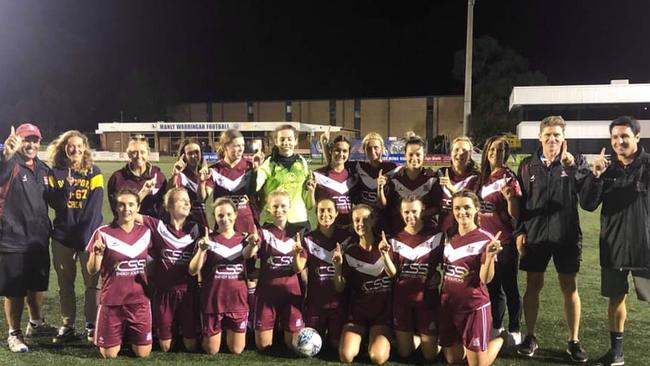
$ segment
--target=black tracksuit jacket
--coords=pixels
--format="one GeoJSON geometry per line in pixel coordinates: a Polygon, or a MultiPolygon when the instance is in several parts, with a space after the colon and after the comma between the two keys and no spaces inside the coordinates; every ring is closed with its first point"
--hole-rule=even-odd
{"type": "Polygon", "coordinates": [[[574,155],[575,165],[565,169],[561,164],[559,155],[548,168],[540,159],[541,150],[522,160],[517,175],[522,189],[521,208],[520,217],[514,235],[526,234],[526,245],[549,245],[553,246],[580,245],[582,237],[578,215],[579,193],[585,178],[589,172],[586,160],[579,154],[574,155]]]}
{"type": "Polygon", "coordinates": [[[599,178],[590,173],[587,177],[580,195],[581,205],[585,210],[594,211],[602,202],[601,216],[600,245],[600,263],[602,267],[613,269],[650,269],[650,197],[649,193],[650,179],[650,155],[643,150],[639,150],[635,159],[631,164],[625,166],[613,156],[611,164],[599,178]]]}

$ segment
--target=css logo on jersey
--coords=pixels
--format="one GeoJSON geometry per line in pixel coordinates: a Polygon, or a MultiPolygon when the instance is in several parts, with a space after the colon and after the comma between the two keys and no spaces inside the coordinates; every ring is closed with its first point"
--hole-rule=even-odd
{"type": "Polygon", "coordinates": [[[335,276],[335,268],[332,264],[332,266],[320,266],[315,269],[316,274],[319,278],[319,280],[324,280],[332,278],[335,276]]]}
{"type": "Polygon", "coordinates": [[[146,259],[133,259],[131,260],[127,260],[118,262],[115,266],[116,276],[134,276],[140,274],[144,274],[146,265],[146,259]]]}
{"type": "Polygon", "coordinates": [[[465,278],[469,275],[469,271],[467,268],[450,264],[446,264],[444,267],[444,275],[446,280],[457,282],[463,282],[465,278]]]}
{"type": "Polygon", "coordinates": [[[351,206],[351,201],[349,196],[333,196],[332,198],[335,200],[337,209],[341,210],[342,209],[348,210],[351,206]]]}
{"type": "Polygon", "coordinates": [[[429,271],[428,264],[424,263],[410,263],[404,265],[401,272],[402,276],[413,277],[426,277],[429,271]]]}
{"type": "Polygon", "coordinates": [[[377,201],[377,193],[372,191],[362,191],[362,200],[366,202],[370,202],[373,203],[377,201]]]}
{"type": "Polygon", "coordinates": [[[388,277],[383,277],[378,279],[364,282],[362,285],[362,290],[367,293],[374,292],[381,292],[390,291],[392,287],[392,280],[388,277]]]}
{"type": "Polygon", "coordinates": [[[220,264],[215,267],[214,277],[221,279],[239,279],[240,275],[244,272],[244,264],[220,264]]]}
{"type": "Polygon", "coordinates": [[[268,259],[268,263],[271,267],[271,269],[275,269],[292,266],[293,262],[293,256],[270,256],[268,259]]]}
{"type": "Polygon", "coordinates": [[[173,265],[187,265],[190,261],[192,256],[192,252],[188,251],[175,250],[169,249],[161,249],[161,257],[165,260],[169,261],[173,265]]]}

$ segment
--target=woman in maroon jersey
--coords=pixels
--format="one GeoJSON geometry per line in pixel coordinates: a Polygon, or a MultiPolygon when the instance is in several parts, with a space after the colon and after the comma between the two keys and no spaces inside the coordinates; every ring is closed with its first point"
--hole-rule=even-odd
{"type": "Polygon", "coordinates": [[[488,286],[492,306],[493,328],[493,334],[500,333],[507,303],[509,319],[508,330],[509,334],[508,343],[515,345],[521,343],[520,325],[521,303],[517,280],[518,274],[518,255],[512,234],[514,229],[513,224],[519,217],[519,203],[522,192],[515,173],[506,166],[509,155],[509,146],[504,136],[492,136],[485,143],[481,163],[481,174],[479,184],[479,195],[481,199],[481,213],[480,217],[481,227],[494,235],[501,231],[500,239],[503,244],[503,250],[498,255],[498,260],[495,266],[495,276],[488,286]]]}
{"type": "Polygon", "coordinates": [[[397,271],[391,257],[393,255],[383,230],[380,237],[375,232],[375,216],[371,207],[362,203],[353,208],[352,217],[352,224],[355,232],[358,236],[358,243],[347,248],[343,255],[339,246],[335,249],[332,259],[335,269],[335,275],[334,279],[337,292],[342,292],[348,287],[350,299],[348,321],[344,326],[339,347],[339,355],[341,362],[352,363],[360,351],[361,344],[364,336],[368,335],[368,353],[372,362],[379,365],[383,364],[388,360],[390,353],[390,346],[392,315],[392,293],[393,280],[397,271]]]}
{"type": "Polygon", "coordinates": [[[101,273],[102,285],[100,293],[100,304],[97,311],[96,327],[94,342],[98,347],[102,356],[109,359],[116,358],[124,341],[131,344],[136,357],[148,357],[152,347],[152,330],[151,307],[147,292],[146,260],[151,244],[151,230],[135,221],[140,202],[138,192],[123,190],[116,194],[115,220],[109,225],[98,227],[86,249],[90,253],[86,268],[90,274],[101,273]]]}
{"type": "Polygon", "coordinates": [[[396,335],[398,350],[401,357],[405,358],[410,356],[412,352],[420,346],[425,360],[433,361],[438,354],[437,331],[437,316],[439,300],[438,289],[440,278],[437,268],[441,259],[441,241],[443,234],[425,224],[421,217],[425,207],[420,199],[413,197],[405,197],[400,204],[401,214],[405,225],[404,229],[389,240],[393,251],[398,273],[393,291],[393,326],[396,335]]]}
{"type": "Polygon", "coordinates": [[[254,197],[255,191],[255,172],[253,168],[253,163],[243,158],[245,143],[243,135],[238,130],[230,129],[221,133],[216,150],[221,159],[210,167],[210,174],[205,187],[207,196],[212,194],[214,202],[219,198],[224,197],[231,199],[235,204],[237,209],[237,219],[235,223],[235,230],[239,232],[253,233],[258,225],[256,220],[257,212],[248,197],[254,197]]]}
{"type": "Polygon", "coordinates": [[[153,165],[149,161],[150,148],[145,137],[140,134],[131,138],[127,147],[127,154],[130,160],[124,167],[114,172],[111,176],[107,184],[107,192],[110,205],[113,212],[115,212],[116,204],[116,194],[123,189],[131,189],[138,193],[141,201],[140,210],[141,214],[159,218],[163,212],[162,207],[163,196],[167,188],[167,179],[158,166],[153,165]]]}
{"type": "Polygon", "coordinates": [[[493,363],[504,342],[505,334],[490,340],[491,315],[489,297],[486,286],[494,277],[494,262],[497,254],[502,248],[499,240],[500,232],[494,236],[478,227],[480,203],[476,194],[467,190],[462,190],[452,194],[452,212],[456,222],[450,230],[451,235],[445,243],[443,251],[443,269],[444,273],[440,297],[440,312],[439,331],[440,343],[448,363],[461,363],[466,356],[469,366],[487,366],[493,363]]]}
{"type": "Polygon", "coordinates": [[[178,160],[174,163],[170,180],[171,185],[177,187],[186,187],[192,203],[190,219],[203,227],[207,226],[207,221],[205,213],[205,199],[207,198],[206,183],[209,177],[209,170],[207,164],[202,155],[200,145],[197,140],[192,138],[184,140],[179,149],[178,156],[178,160]]]}
{"type": "Polygon", "coordinates": [[[427,225],[434,225],[436,216],[440,211],[441,189],[438,183],[438,178],[432,170],[423,166],[425,155],[426,142],[421,138],[411,133],[405,141],[404,156],[406,164],[389,179],[380,173],[377,180],[379,201],[382,206],[387,208],[391,219],[389,225],[391,233],[396,233],[402,230],[404,223],[400,215],[400,203],[403,198],[413,196],[420,199],[424,205],[423,219],[427,225]]]}
{"type": "Polygon", "coordinates": [[[163,198],[163,207],[167,211],[162,220],[149,216],[136,214],[136,222],[142,223],[152,231],[152,248],[149,255],[153,258],[153,270],[150,277],[153,289],[152,309],[153,325],[154,332],[158,339],[160,348],[164,352],[168,352],[172,346],[172,340],[181,336],[185,349],[191,352],[196,349],[200,330],[200,319],[196,311],[198,307],[195,299],[198,294],[198,284],[195,278],[189,275],[188,270],[189,262],[195,247],[195,241],[199,236],[200,229],[197,223],[187,220],[191,206],[190,199],[186,189],[181,187],[174,187],[167,191],[163,198]]]}
{"type": "Polygon", "coordinates": [[[222,331],[226,329],[226,343],[230,352],[237,354],[243,352],[246,341],[246,332],[249,307],[247,299],[248,293],[245,278],[245,260],[243,254],[246,238],[244,234],[236,231],[234,227],[237,217],[236,205],[230,199],[221,197],[215,201],[214,208],[214,214],[217,231],[209,235],[206,230],[205,237],[198,241],[198,248],[190,263],[189,270],[192,275],[202,274],[203,280],[200,299],[203,324],[203,349],[209,354],[216,354],[220,350],[222,331]]]}
{"type": "Polygon", "coordinates": [[[442,232],[446,232],[454,223],[454,219],[451,213],[451,198],[452,194],[460,190],[465,189],[476,191],[478,187],[479,170],[476,163],[471,156],[473,149],[473,144],[469,137],[461,136],[453,140],[451,146],[451,166],[442,168],[438,170],[439,182],[442,192],[442,197],[441,212],[439,222],[439,227],[442,232]]]}
{"type": "Polygon", "coordinates": [[[310,192],[306,205],[308,209],[313,208],[320,199],[325,198],[330,198],[335,202],[338,213],[336,224],[340,226],[349,226],[350,222],[350,215],[352,206],[351,199],[352,190],[356,183],[357,179],[354,174],[353,167],[348,162],[351,145],[348,139],[339,134],[330,144],[327,144],[322,148],[328,151],[328,165],[315,170],[312,174],[312,178],[307,182],[307,187],[310,192]]]}
{"type": "Polygon", "coordinates": [[[316,206],[316,215],[318,222],[318,226],[316,230],[310,232],[303,237],[302,243],[296,243],[294,247],[294,263],[297,272],[302,272],[306,267],[308,276],[307,287],[307,294],[304,302],[303,311],[306,326],[316,329],[323,339],[328,338],[333,349],[337,349],[339,344],[341,332],[347,314],[344,294],[337,292],[334,283],[334,266],[332,262],[332,257],[335,252],[347,247],[351,240],[349,231],[336,227],[335,222],[338,215],[335,202],[330,198],[320,198],[316,206]],[[307,257],[302,257],[303,251],[307,251],[307,257]]]}

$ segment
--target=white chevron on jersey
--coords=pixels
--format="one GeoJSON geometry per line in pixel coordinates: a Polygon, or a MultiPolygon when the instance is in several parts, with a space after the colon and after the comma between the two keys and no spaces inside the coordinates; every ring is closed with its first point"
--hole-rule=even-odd
{"type": "MultiPolygon", "coordinates": [[[[458,191],[464,189],[469,183],[472,179],[476,178],[477,177],[471,175],[458,182],[453,184],[454,187],[456,191],[458,191]]],[[[446,197],[451,197],[452,193],[450,192],[446,186],[443,186],[443,191],[446,197]]]]}
{"type": "Polygon", "coordinates": [[[392,181],[394,184],[396,192],[403,198],[410,196],[414,196],[420,198],[426,195],[432,189],[434,182],[435,184],[436,178],[431,176],[425,183],[421,185],[417,188],[413,190],[408,188],[396,179],[392,177],[392,181]]]}
{"type": "Polygon", "coordinates": [[[235,192],[246,186],[248,184],[250,175],[248,172],[244,174],[233,180],[219,173],[215,169],[211,168],[212,178],[219,186],[224,188],[231,192],[235,192]]]}
{"type": "Polygon", "coordinates": [[[293,248],[295,242],[294,238],[289,238],[285,241],[277,238],[269,231],[265,229],[262,229],[263,236],[266,242],[272,247],[283,254],[287,254],[291,252],[293,248]]]}
{"type": "Polygon", "coordinates": [[[107,248],[122,254],[130,258],[133,258],[138,256],[149,247],[151,240],[151,232],[148,228],[145,233],[141,237],[137,239],[135,243],[131,244],[126,243],[119,239],[100,231],[100,232],[105,243],[107,248]]]}
{"type": "Polygon", "coordinates": [[[162,220],[160,220],[156,228],[157,232],[164,238],[166,242],[178,249],[185,247],[190,244],[194,241],[190,234],[187,234],[179,238],[169,231],[169,230],[162,220]]]}
{"type": "Polygon", "coordinates": [[[188,188],[194,192],[197,192],[198,187],[198,183],[196,183],[191,180],[182,172],[180,174],[182,186],[188,188]]]}
{"type": "Polygon", "coordinates": [[[384,270],[384,262],[382,258],[378,258],[376,262],[371,264],[357,259],[347,254],[345,255],[348,265],[353,268],[359,272],[375,277],[379,276],[384,270]]]}
{"type": "Polygon", "coordinates": [[[481,198],[484,198],[490,195],[495,192],[499,191],[509,183],[512,179],[512,177],[508,177],[504,175],[504,177],[493,182],[493,183],[486,185],[481,188],[481,193],[480,191],[481,198]]]}
{"type": "MultiPolygon", "coordinates": [[[[309,253],[314,256],[327,263],[332,264],[332,257],[335,250],[329,250],[325,249],[314,242],[309,238],[307,237],[303,239],[307,245],[309,253]]],[[[345,248],[350,240],[350,238],[346,238],[343,242],[339,243],[341,248],[345,248]]]]}
{"type": "Polygon", "coordinates": [[[395,239],[390,239],[390,241],[393,251],[397,253],[403,257],[411,261],[414,261],[420,258],[429,253],[440,245],[443,234],[439,233],[419,244],[413,248],[395,239]]]}
{"type": "MultiPolygon", "coordinates": [[[[365,186],[371,189],[376,189],[377,185],[376,178],[371,177],[362,167],[359,161],[356,166],[356,170],[357,174],[365,186]]],[[[388,172],[382,172],[383,175],[389,178],[391,177],[400,170],[401,166],[398,166],[392,170],[388,172]]]]}
{"type": "Polygon", "coordinates": [[[444,250],[444,257],[451,263],[468,256],[478,255],[481,254],[485,247],[489,242],[489,240],[482,240],[475,242],[464,245],[458,248],[454,249],[450,243],[446,243],[444,250]]]}
{"type": "Polygon", "coordinates": [[[243,245],[239,244],[231,248],[220,243],[208,240],[209,250],[230,261],[232,261],[242,255],[243,245]]]}
{"type": "Polygon", "coordinates": [[[150,191],[149,195],[155,195],[159,192],[160,188],[154,186],[150,191]]]}
{"type": "Polygon", "coordinates": [[[349,177],[345,182],[339,182],[324,175],[318,172],[314,172],[313,174],[315,178],[316,183],[326,187],[340,194],[348,193],[351,188],[356,184],[356,180],[353,176],[349,177]]]}

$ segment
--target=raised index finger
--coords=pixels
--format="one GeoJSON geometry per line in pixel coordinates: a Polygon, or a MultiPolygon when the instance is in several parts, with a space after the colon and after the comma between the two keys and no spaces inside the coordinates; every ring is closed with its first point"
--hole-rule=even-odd
{"type": "Polygon", "coordinates": [[[496,241],[499,240],[500,234],[501,236],[501,231],[498,231],[494,237],[495,242],[496,241]]]}
{"type": "Polygon", "coordinates": [[[601,150],[600,155],[603,159],[605,157],[606,149],[604,146],[601,150]]]}
{"type": "Polygon", "coordinates": [[[562,154],[565,155],[567,151],[567,142],[568,141],[564,140],[562,146],[562,154]]]}
{"type": "Polygon", "coordinates": [[[11,126],[10,135],[12,135],[12,136],[16,134],[15,132],[15,128],[13,125],[11,126]]]}

